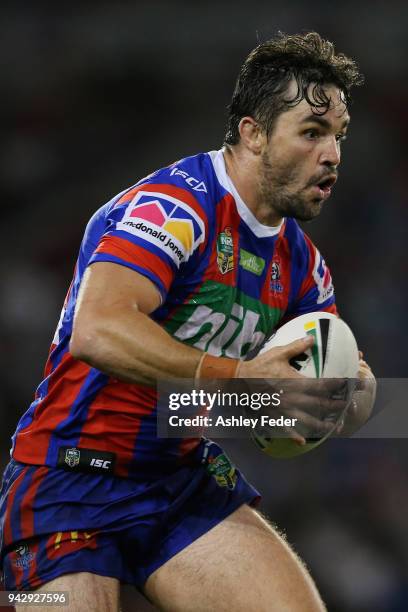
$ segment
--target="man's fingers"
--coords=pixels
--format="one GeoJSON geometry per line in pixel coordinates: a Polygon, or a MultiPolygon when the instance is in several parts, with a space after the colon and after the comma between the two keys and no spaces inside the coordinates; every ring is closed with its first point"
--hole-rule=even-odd
{"type": "Polygon", "coordinates": [[[343,399],[330,399],[318,396],[311,396],[298,393],[290,393],[285,398],[285,394],[281,395],[281,409],[289,411],[293,407],[294,410],[299,410],[310,415],[320,418],[324,418],[330,415],[340,414],[347,407],[347,401],[343,399]]]}
{"type": "Polygon", "coordinates": [[[343,378],[321,378],[317,379],[310,379],[309,393],[312,395],[330,397],[333,395],[345,395],[347,391],[348,387],[348,383],[347,379],[343,378]]]}
{"type": "Polygon", "coordinates": [[[370,367],[364,360],[360,360],[359,365],[359,377],[362,378],[375,378],[373,373],[370,367]]]}
{"type": "Polygon", "coordinates": [[[347,379],[320,379],[308,378],[300,375],[299,378],[295,378],[281,379],[280,385],[284,392],[301,393],[314,397],[323,397],[330,398],[333,396],[344,398],[346,395],[348,388],[348,384],[347,379]]]}
{"type": "Polygon", "coordinates": [[[306,439],[298,433],[295,429],[290,427],[286,427],[285,430],[287,434],[287,437],[291,439],[299,446],[304,446],[306,443],[306,439]]]}
{"type": "Polygon", "coordinates": [[[302,353],[313,345],[314,341],[313,337],[310,335],[296,340],[287,345],[281,347],[282,355],[288,360],[302,353]]]}
{"type": "Polygon", "coordinates": [[[331,422],[326,422],[301,410],[296,409],[290,411],[290,419],[297,419],[297,421],[295,429],[298,435],[304,438],[313,437],[322,437],[334,429],[334,424],[331,422]]]}

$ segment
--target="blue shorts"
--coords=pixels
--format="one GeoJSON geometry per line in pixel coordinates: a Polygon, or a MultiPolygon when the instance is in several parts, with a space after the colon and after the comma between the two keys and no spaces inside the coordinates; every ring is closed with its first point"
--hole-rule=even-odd
{"type": "Polygon", "coordinates": [[[4,588],[8,590],[31,590],[63,574],[83,571],[116,578],[121,582],[141,587],[152,573],[169,559],[224,519],[244,503],[253,505],[259,501],[259,494],[231,463],[219,446],[204,439],[193,453],[192,460],[161,478],[123,479],[112,476],[68,472],[55,468],[25,465],[11,460],[5,471],[0,498],[1,554],[4,588]]]}

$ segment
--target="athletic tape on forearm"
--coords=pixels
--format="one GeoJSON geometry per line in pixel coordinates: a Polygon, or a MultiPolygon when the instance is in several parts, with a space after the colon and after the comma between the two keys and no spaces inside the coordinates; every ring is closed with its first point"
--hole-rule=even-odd
{"type": "Polygon", "coordinates": [[[195,376],[195,380],[206,378],[237,378],[241,361],[238,359],[233,359],[221,357],[215,357],[207,353],[204,353],[198,364],[195,376]]]}

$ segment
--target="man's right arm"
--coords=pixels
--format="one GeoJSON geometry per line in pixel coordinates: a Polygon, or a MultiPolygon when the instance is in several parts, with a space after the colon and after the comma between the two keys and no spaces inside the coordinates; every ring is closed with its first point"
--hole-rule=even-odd
{"type": "MultiPolygon", "coordinates": [[[[199,364],[203,357],[203,352],[174,339],[148,315],[160,306],[160,293],[152,281],[128,267],[108,262],[96,262],[87,268],[82,281],[77,303],[70,349],[73,356],[111,376],[126,382],[153,385],[159,378],[195,378],[199,364]]],[[[291,357],[304,351],[311,344],[310,339],[297,341],[287,346],[274,349],[250,361],[240,363],[239,377],[275,378],[290,378],[300,376],[288,363],[291,357]]],[[[233,361],[224,358],[211,358],[213,378],[224,377],[216,368],[233,361]]],[[[204,378],[209,376],[208,371],[201,373],[204,378]]]]}
{"type": "Polygon", "coordinates": [[[73,356],[110,375],[121,380],[132,383],[153,384],[158,378],[181,377],[194,378],[202,352],[176,341],[159,325],[147,316],[160,306],[160,293],[153,283],[146,277],[127,267],[107,262],[97,262],[88,267],[85,273],[78,298],[70,347],[73,356]]]}

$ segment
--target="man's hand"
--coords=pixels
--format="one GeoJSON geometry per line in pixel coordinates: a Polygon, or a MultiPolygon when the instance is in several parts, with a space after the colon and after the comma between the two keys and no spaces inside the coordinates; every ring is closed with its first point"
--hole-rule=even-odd
{"type": "Polygon", "coordinates": [[[289,363],[292,358],[302,353],[313,345],[313,338],[308,336],[281,347],[275,347],[241,364],[238,377],[246,379],[253,392],[280,392],[281,402],[279,407],[274,408],[272,416],[276,418],[282,415],[297,420],[297,428],[286,429],[285,433],[299,444],[304,445],[308,437],[322,437],[332,431],[335,423],[341,416],[346,407],[346,379],[317,379],[307,378],[298,373],[289,363]],[[252,384],[248,379],[258,379],[252,384]]]}
{"type": "Polygon", "coordinates": [[[346,436],[350,435],[362,427],[370,417],[375,402],[377,385],[375,377],[370,367],[363,358],[363,354],[360,350],[359,355],[359,371],[358,373],[359,379],[351,401],[348,407],[343,420],[338,425],[336,431],[336,435],[346,436]]]}
{"type": "Polygon", "coordinates": [[[312,335],[296,340],[287,345],[279,347],[275,347],[261,354],[248,361],[243,361],[239,370],[239,378],[263,378],[267,379],[278,378],[294,378],[303,379],[305,378],[298,373],[296,369],[291,366],[289,362],[292,358],[299,355],[312,346],[314,341],[312,335]]]}

